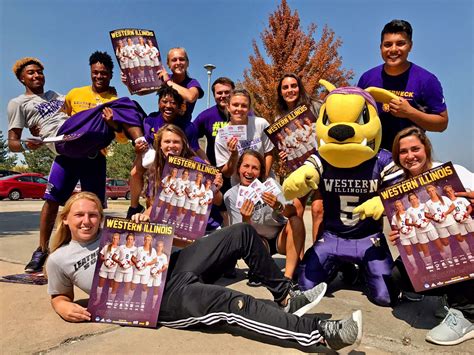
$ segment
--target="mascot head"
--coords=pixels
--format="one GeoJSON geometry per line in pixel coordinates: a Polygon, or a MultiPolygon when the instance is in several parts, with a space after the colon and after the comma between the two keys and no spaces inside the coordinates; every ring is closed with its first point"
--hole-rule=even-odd
{"type": "Polygon", "coordinates": [[[329,93],[321,107],[319,116],[316,125],[316,133],[318,141],[320,156],[333,166],[340,168],[350,168],[355,167],[377,155],[381,141],[381,122],[378,116],[376,102],[388,103],[393,99],[397,99],[396,95],[384,89],[371,87],[364,90],[357,87],[344,87],[338,88],[324,80],[319,80],[321,84],[325,86],[329,93]]]}

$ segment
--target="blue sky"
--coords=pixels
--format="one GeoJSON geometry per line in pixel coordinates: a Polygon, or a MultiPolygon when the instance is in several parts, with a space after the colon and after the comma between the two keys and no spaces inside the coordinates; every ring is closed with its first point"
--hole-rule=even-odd
{"type": "MultiPolygon", "coordinates": [[[[199,80],[207,94],[207,76],[203,64],[210,63],[217,65],[212,77],[227,76],[237,81],[242,80],[244,69],[249,67],[248,57],[252,52],[252,39],[260,41],[259,34],[268,24],[268,14],[274,11],[280,2],[276,0],[241,0],[237,1],[217,0],[175,0],[171,1],[147,0],[96,1],[88,0],[0,0],[0,65],[2,74],[0,84],[0,128],[6,137],[7,125],[6,109],[8,100],[22,93],[23,89],[10,70],[15,60],[24,56],[36,56],[44,62],[46,69],[47,88],[66,94],[71,88],[90,84],[88,62],[89,55],[96,50],[113,52],[108,32],[113,29],[132,27],[155,30],[162,54],[174,46],[185,46],[190,58],[190,74],[199,80]]],[[[473,4],[471,0],[413,0],[409,1],[361,0],[357,1],[347,0],[289,0],[292,10],[298,10],[304,29],[313,21],[321,28],[326,24],[343,40],[339,53],[343,56],[343,67],[354,70],[355,74],[352,84],[356,84],[359,77],[365,70],[381,63],[379,52],[380,32],[384,24],[395,18],[407,19],[414,28],[414,46],[409,58],[437,75],[443,86],[450,119],[446,132],[429,134],[434,144],[436,158],[443,161],[452,160],[474,171],[473,114],[473,45],[473,4]]],[[[147,112],[156,111],[157,104],[155,95],[137,98],[147,112]]],[[[112,82],[121,96],[129,95],[116,74],[112,82]]],[[[206,108],[206,96],[196,104],[195,114],[206,108]]]]}

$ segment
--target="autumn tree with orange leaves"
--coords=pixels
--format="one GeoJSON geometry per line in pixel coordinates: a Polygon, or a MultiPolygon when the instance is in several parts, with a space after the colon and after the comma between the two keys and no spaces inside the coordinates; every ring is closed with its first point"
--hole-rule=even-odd
{"type": "Polygon", "coordinates": [[[297,11],[292,12],[286,1],[282,0],[276,11],[269,16],[269,25],[260,36],[266,53],[271,63],[266,62],[255,40],[253,42],[254,55],[249,56],[251,68],[245,70],[243,85],[252,94],[254,101],[254,109],[257,114],[265,118],[272,123],[276,115],[277,89],[278,81],[284,72],[293,72],[301,77],[307,91],[312,97],[318,97],[323,90],[317,82],[321,79],[326,79],[337,87],[347,85],[353,74],[352,70],[341,69],[342,59],[338,53],[338,49],[342,43],[341,39],[336,37],[333,31],[325,25],[318,40],[314,39],[318,26],[311,22],[306,33],[301,29],[299,15],[297,11]]]}

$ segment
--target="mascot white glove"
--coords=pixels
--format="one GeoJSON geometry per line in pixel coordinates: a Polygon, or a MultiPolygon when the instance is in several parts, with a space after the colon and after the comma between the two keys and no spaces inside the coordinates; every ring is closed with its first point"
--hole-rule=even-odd
{"type": "Polygon", "coordinates": [[[353,209],[353,213],[359,213],[360,220],[364,220],[367,217],[371,217],[375,220],[380,219],[384,211],[384,208],[380,196],[376,196],[372,198],[353,209]]]}
{"type": "Polygon", "coordinates": [[[283,184],[283,191],[284,195],[287,200],[292,200],[292,199],[304,196],[312,190],[318,189],[318,185],[320,180],[320,176],[318,172],[314,166],[309,164],[304,164],[288,176],[285,180],[283,184]]]}

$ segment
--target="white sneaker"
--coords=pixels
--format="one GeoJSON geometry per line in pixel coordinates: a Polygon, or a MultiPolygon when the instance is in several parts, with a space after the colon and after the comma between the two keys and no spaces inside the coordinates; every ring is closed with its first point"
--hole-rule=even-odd
{"type": "Polygon", "coordinates": [[[460,311],[452,308],[448,310],[447,306],[448,313],[442,322],[428,332],[425,339],[430,342],[440,345],[456,345],[466,340],[474,338],[474,324],[467,320],[460,311]]]}
{"type": "Polygon", "coordinates": [[[147,169],[154,163],[156,155],[156,152],[151,146],[146,152],[142,154],[142,166],[146,169],[147,169]]]}

